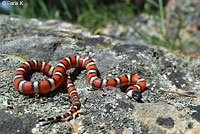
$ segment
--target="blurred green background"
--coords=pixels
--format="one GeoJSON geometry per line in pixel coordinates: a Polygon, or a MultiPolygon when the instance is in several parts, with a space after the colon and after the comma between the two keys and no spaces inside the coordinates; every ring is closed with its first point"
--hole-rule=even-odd
{"type": "MultiPolygon", "coordinates": [[[[0,0],[0,14],[4,14],[17,15],[27,18],[50,19],[57,19],[79,24],[92,30],[94,34],[99,34],[102,29],[106,27],[111,22],[117,22],[117,24],[124,24],[122,27],[125,29],[122,34],[118,35],[127,38],[133,37],[137,37],[153,45],[160,45],[173,50],[182,50],[186,49],[185,45],[186,46],[193,44],[196,46],[200,46],[198,37],[199,31],[192,30],[194,25],[198,30],[198,25],[195,23],[191,25],[187,22],[194,22],[191,18],[195,18],[195,10],[198,9],[195,5],[195,0],[189,1],[191,6],[187,7],[184,10],[182,3],[189,5],[185,2],[188,0],[183,0],[182,2],[173,0],[0,0]],[[147,19],[138,26],[132,21],[134,18],[138,18],[142,13],[147,19]],[[6,1],[15,2],[23,1],[23,5],[11,6],[2,3],[6,1]],[[171,13],[168,17],[166,14],[166,10],[167,6],[171,1],[171,13]],[[171,17],[172,17],[170,21],[166,21],[171,17]],[[194,11],[190,9],[194,7],[194,11]],[[132,34],[128,32],[132,30],[132,34]],[[181,6],[176,3],[181,3],[181,6]],[[130,20],[131,24],[128,23],[130,20]]],[[[115,27],[112,23],[113,33],[115,34],[120,31],[117,26],[115,27]]],[[[194,50],[198,50],[195,47],[194,50]]]]}
{"type": "MultiPolygon", "coordinates": [[[[132,18],[142,12],[148,12],[146,13],[156,14],[156,10],[154,10],[158,8],[158,1],[152,0],[55,0],[23,0],[23,6],[11,6],[11,8],[6,11],[1,9],[1,13],[14,14],[15,14],[26,17],[27,18],[35,18],[56,19],[60,19],[79,24],[92,29],[96,29],[102,27],[103,27],[109,22],[116,21],[121,22],[125,19],[130,18],[132,18]]],[[[17,0],[10,0],[11,2],[17,0]]],[[[165,0],[165,4],[166,2],[168,0],[165,0]]]]}

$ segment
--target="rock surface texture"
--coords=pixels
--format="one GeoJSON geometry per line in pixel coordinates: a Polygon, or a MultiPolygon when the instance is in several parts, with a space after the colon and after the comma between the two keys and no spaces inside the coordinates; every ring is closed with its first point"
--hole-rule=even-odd
{"type": "MultiPolygon", "coordinates": [[[[124,40],[103,36],[92,35],[90,31],[80,26],[55,20],[42,21],[35,19],[28,20],[15,16],[7,16],[1,15],[0,18],[0,112],[0,134],[20,133],[18,134],[31,133],[35,134],[50,133],[54,134],[58,133],[99,134],[105,133],[110,134],[141,134],[199,134],[200,130],[200,100],[197,95],[200,95],[200,59],[194,59],[178,55],[178,56],[161,47],[156,47],[134,40],[124,40]],[[68,71],[77,89],[82,104],[79,113],[76,117],[69,121],[64,120],[59,122],[46,122],[36,123],[36,119],[58,115],[63,115],[71,106],[69,99],[69,95],[60,88],[54,92],[49,93],[45,95],[35,95],[29,96],[21,94],[14,88],[13,79],[15,71],[20,64],[28,59],[33,59],[45,61],[55,67],[61,59],[74,55],[78,55],[89,56],[95,60],[102,78],[113,78],[120,75],[131,73],[141,76],[147,80],[147,86],[143,94],[143,98],[138,102],[127,97],[123,89],[108,87],[102,90],[95,90],[87,83],[87,74],[85,70],[73,69],[68,71]],[[173,91],[186,94],[184,95],[173,93],[173,91]]],[[[37,72],[31,76],[31,81],[38,81],[48,78],[41,73],[37,72]]]]}

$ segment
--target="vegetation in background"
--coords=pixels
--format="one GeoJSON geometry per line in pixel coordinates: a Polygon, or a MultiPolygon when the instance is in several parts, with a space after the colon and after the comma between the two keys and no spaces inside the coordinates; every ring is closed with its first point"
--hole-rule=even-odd
{"type": "Polygon", "coordinates": [[[92,29],[96,29],[104,26],[109,22],[114,21],[118,21],[119,23],[122,19],[126,18],[130,18],[134,16],[135,7],[131,0],[108,0],[110,1],[104,0],[56,0],[58,1],[50,0],[31,0],[27,1],[24,1],[24,5],[22,6],[13,6],[13,10],[12,10],[11,14],[17,14],[23,16],[27,18],[37,18],[56,19],[60,19],[76,23],[92,29]]]}
{"type": "Polygon", "coordinates": [[[145,12],[149,14],[152,14],[155,18],[159,16],[160,21],[161,23],[160,28],[161,30],[159,34],[161,34],[163,38],[159,38],[155,36],[150,35],[147,31],[143,31],[141,30],[138,32],[141,37],[152,44],[162,45],[168,48],[175,49],[180,49],[185,42],[181,42],[179,45],[175,45],[179,37],[180,31],[183,25],[183,20],[179,15],[179,23],[176,30],[175,34],[170,36],[167,32],[167,27],[165,21],[165,16],[163,6],[163,0],[149,0],[143,1],[144,3],[139,5],[140,9],[132,0],[74,0],[31,0],[25,1],[23,6],[12,6],[13,8],[10,13],[13,14],[17,14],[23,16],[27,18],[37,18],[56,19],[60,19],[72,22],[77,23],[84,26],[94,30],[105,26],[108,22],[117,21],[120,23],[124,21],[121,21],[128,18],[132,18],[137,15],[137,13],[145,12]]]}
{"type": "Polygon", "coordinates": [[[167,30],[167,24],[165,20],[165,16],[166,16],[164,11],[163,2],[162,0],[158,0],[158,3],[157,3],[153,0],[147,0],[146,4],[145,2],[144,11],[145,11],[150,14],[153,14],[154,18],[154,22],[157,22],[156,18],[159,18],[160,25],[158,29],[160,29],[160,31],[156,31],[161,35],[161,38],[151,35],[147,32],[140,30],[138,32],[140,36],[141,37],[152,44],[157,45],[161,45],[168,48],[173,49],[181,49],[185,44],[189,42],[189,40],[179,41],[180,32],[183,27],[184,22],[181,16],[179,14],[178,17],[178,23],[175,29],[174,28],[175,32],[174,33],[172,32],[169,33],[169,30],[167,30]],[[152,7],[154,7],[158,9],[158,10],[156,13],[155,10],[152,10],[152,7]]]}

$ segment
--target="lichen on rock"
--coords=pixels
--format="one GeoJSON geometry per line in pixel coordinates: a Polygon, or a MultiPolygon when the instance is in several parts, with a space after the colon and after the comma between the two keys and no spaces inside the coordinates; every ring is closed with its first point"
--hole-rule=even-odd
{"type": "MultiPolygon", "coordinates": [[[[153,46],[135,40],[127,41],[101,35],[95,36],[91,35],[90,31],[80,26],[70,24],[66,22],[58,21],[55,26],[47,21],[42,21],[35,19],[27,20],[10,16],[6,16],[0,15],[0,29],[5,29],[0,34],[1,39],[0,46],[0,118],[0,132],[9,133],[68,133],[126,133],[170,133],[191,133],[197,130],[199,123],[199,109],[200,99],[189,96],[179,95],[166,91],[170,90],[183,93],[200,94],[199,86],[200,76],[200,60],[176,55],[161,47],[153,46]],[[71,105],[68,94],[64,93],[61,88],[46,95],[35,95],[29,96],[21,94],[13,87],[13,78],[16,68],[25,60],[12,53],[17,53],[27,58],[45,61],[55,67],[60,60],[68,56],[77,55],[89,56],[94,59],[96,63],[102,78],[111,78],[128,73],[142,76],[147,82],[147,87],[140,102],[135,101],[127,97],[123,89],[111,87],[107,87],[102,90],[94,90],[87,82],[87,74],[85,70],[72,69],[68,71],[73,79],[82,104],[80,109],[81,113],[76,118],[69,121],[64,120],[60,122],[48,123],[35,123],[38,118],[55,116],[56,115],[61,115],[67,111],[71,105]],[[11,31],[19,31],[17,34],[11,31]],[[106,43],[109,39],[109,45],[106,43]]],[[[41,73],[37,72],[31,76],[31,81],[36,81],[48,78],[41,73]]]]}

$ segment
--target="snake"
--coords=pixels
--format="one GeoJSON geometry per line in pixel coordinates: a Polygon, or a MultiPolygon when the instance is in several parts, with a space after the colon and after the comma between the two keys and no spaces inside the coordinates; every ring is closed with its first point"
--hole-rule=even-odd
{"type": "Polygon", "coordinates": [[[17,90],[21,93],[30,95],[33,94],[45,94],[53,91],[59,87],[64,82],[64,87],[69,95],[72,106],[69,111],[62,115],[48,118],[39,119],[38,122],[57,121],[55,120],[69,119],[73,114],[79,110],[81,105],[78,94],[74,85],[71,79],[67,75],[66,71],[72,68],[80,67],[87,70],[87,79],[89,83],[93,88],[98,89],[102,89],[109,86],[114,87],[120,87],[127,86],[126,91],[128,97],[136,99],[136,100],[141,98],[141,94],[146,86],[146,81],[140,76],[132,74],[128,74],[122,75],[118,77],[110,79],[102,79],[98,74],[98,70],[96,65],[93,59],[85,56],[70,56],[60,60],[60,61],[55,68],[47,63],[37,60],[31,60],[23,62],[16,70],[14,77],[14,85],[17,90]],[[39,81],[26,81],[25,77],[29,71],[35,71],[42,72],[49,77],[45,80],[39,81]]]}

